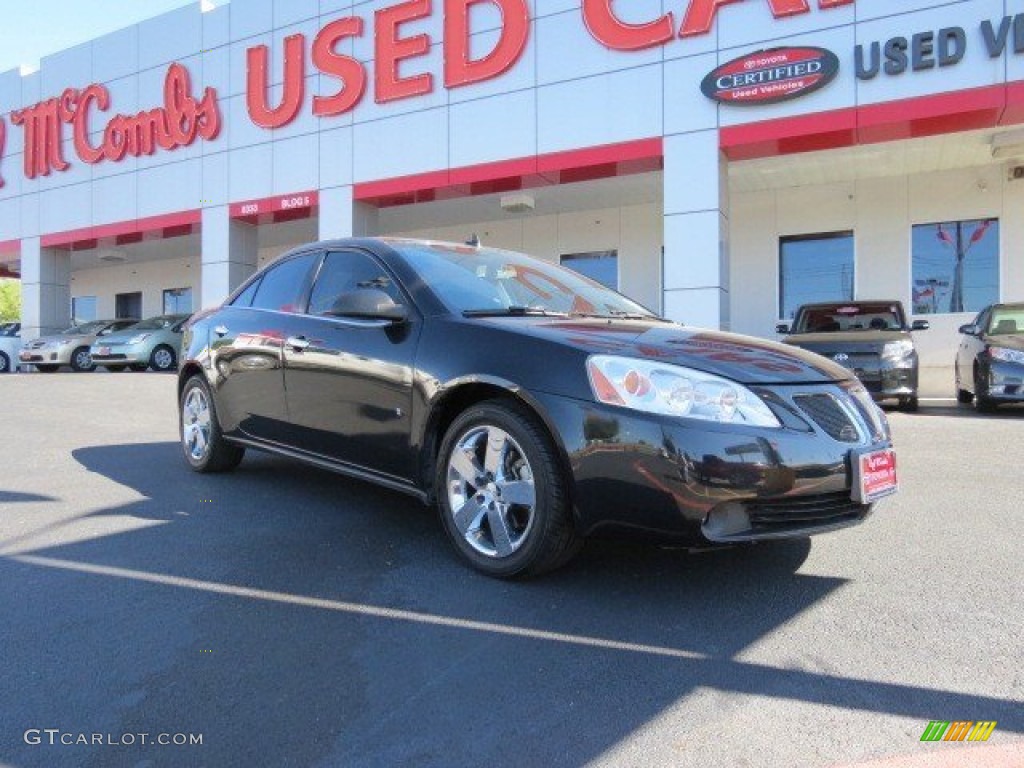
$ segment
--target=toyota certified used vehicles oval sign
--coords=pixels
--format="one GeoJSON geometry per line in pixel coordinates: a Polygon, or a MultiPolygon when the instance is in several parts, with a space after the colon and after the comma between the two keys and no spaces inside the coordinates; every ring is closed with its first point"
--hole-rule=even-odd
{"type": "Polygon", "coordinates": [[[832,51],[816,47],[783,47],[747,54],[722,65],[707,75],[702,82],[701,90],[707,97],[724,104],[751,105],[771,104],[796,98],[822,88],[835,78],[839,70],[839,59],[832,51]]]}

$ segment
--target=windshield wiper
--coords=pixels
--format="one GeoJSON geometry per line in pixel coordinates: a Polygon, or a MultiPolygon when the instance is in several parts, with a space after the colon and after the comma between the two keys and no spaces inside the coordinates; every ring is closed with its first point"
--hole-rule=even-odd
{"type": "Polygon", "coordinates": [[[574,312],[569,315],[573,317],[603,319],[645,320],[660,322],[672,322],[668,320],[652,314],[632,313],[620,310],[609,310],[608,312],[599,313],[574,312]]]}
{"type": "Polygon", "coordinates": [[[537,307],[519,306],[510,306],[490,309],[472,309],[463,311],[462,315],[467,318],[480,317],[513,317],[528,316],[551,317],[568,317],[569,315],[563,312],[556,312],[537,307]]]}

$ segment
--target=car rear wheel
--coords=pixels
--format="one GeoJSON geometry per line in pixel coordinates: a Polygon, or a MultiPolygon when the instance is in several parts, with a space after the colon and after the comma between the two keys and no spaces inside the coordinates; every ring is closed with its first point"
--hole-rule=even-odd
{"type": "Polygon", "coordinates": [[[905,412],[917,412],[919,409],[919,400],[917,396],[901,398],[899,402],[899,409],[905,412]]]}
{"type": "Polygon", "coordinates": [[[206,382],[199,376],[194,376],[187,381],[182,393],[179,410],[179,432],[185,458],[194,471],[202,473],[224,472],[236,468],[244,456],[244,449],[225,442],[217,417],[213,400],[206,382]]]}
{"type": "Polygon", "coordinates": [[[168,346],[162,345],[155,348],[152,352],[149,365],[156,371],[163,372],[167,372],[173,370],[176,365],[176,357],[174,351],[168,346]]]}
{"type": "Polygon", "coordinates": [[[578,541],[572,522],[565,477],[549,435],[533,414],[516,404],[490,400],[474,406],[458,416],[448,430],[440,448],[436,483],[439,510],[445,530],[458,552],[475,568],[493,577],[507,578],[537,574],[557,568],[575,553],[578,541]]]}
{"type": "Polygon", "coordinates": [[[4,353],[0,351],[0,374],[7,373],[11,371],[11,362],[9,357],[4,353]]]}
{"type": "Polygon", "coordinates": [[[81,347],[73,351],[71,358],[71,368],[76,372],[91,372],[96,369],[96,365],[93,361],[88,347],[81,347]]]}

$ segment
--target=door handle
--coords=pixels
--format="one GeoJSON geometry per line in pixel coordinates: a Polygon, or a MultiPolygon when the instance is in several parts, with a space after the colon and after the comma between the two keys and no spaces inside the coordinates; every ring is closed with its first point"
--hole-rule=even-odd
{"type": "Polygon", "coordinates": [[[219,337],[223,337],[228,334],[229,330],[225,325],[219,325],[213,329],[214,333],[219,337]]]}
{"type": "Polygon", "coordinates": [[[302,352],[309,348],[310,343],[305,337],[289,337],[286,341],[286,347],[298,352],[302,352]]]}

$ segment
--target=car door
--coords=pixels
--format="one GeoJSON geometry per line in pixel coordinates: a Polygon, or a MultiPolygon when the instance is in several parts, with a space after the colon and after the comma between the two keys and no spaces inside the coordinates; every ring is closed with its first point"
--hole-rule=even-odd
{"type": "Polygon", "coordinates": [[[230,433],[283,444],[291,443],[283,376],[283,340],[294,331],[298,311],[304,305],[320,254],[307,252],[287,259],[269,269],[263,276],[211,319],[209,340],[211,361],[217,371],[217,401],[222,423],[230,433]]]}
{"type": "Polygon", "coordinates": [[[304,449],[340,462],[407,481],[413,476],[410,440],[412,395],[415,354],[422,322],[414,307],[384,266],[373,255],[361,250],[335,250],[326,254],[312,289],[308,309],[301,332],[285,340],[284,355],[288,412],[304,449]],[[399,323],[329,315],[338,297],[352,292],[373,289],[387,293],[395,303],[409,307],[409,320],[399,323]]]}

